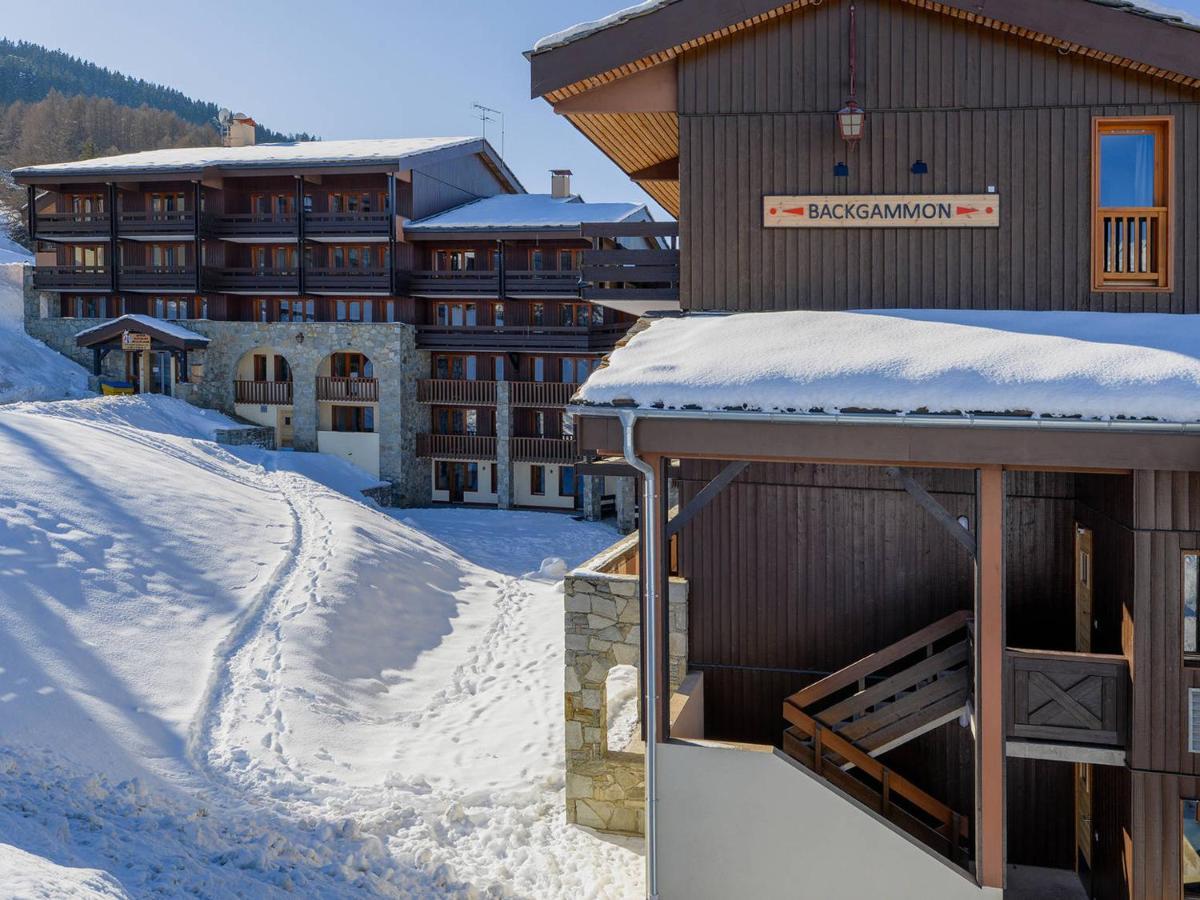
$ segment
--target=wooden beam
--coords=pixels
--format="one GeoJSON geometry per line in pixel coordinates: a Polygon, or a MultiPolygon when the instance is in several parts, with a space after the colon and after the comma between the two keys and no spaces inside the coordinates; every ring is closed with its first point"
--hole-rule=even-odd
{"type": "Polygon", "coordinates": [[[631,172],[629,176],[632,181],[678,181],[680,176],[680,165],[679,156],[671,158],[631,172]]]}
{"type": "Polygon", "coordinates": [[[949,533],[968,553],[974,559],[978,553],[975,537],[959,523],[957,518],[950,514],[940,503],[909,475],[905,474],[895,467],[887,467],[885,471],[902,485],[905,490],[937,521],[946,529],[949,533]]]}
{"type": "Polygon", "coordinates": [[[678,81],[676,60],[640,70],[624,77],[597,86],[554,103],[553,108],[558,115],[577,114],[615,114],[676,112],[678,107],[678,81]]]}
{"type": "Polygon", "coordinates": [[[1006,757],[1003,702],[1004,630],[1004,521],[1005,487],[1004,470],[999,465],[980,468],[977,475],[978,537],[975,611],[976,669],[975,700],[976,732],[976,872],[980,886],[1003,889],[1006,869],[1005,835],[1006,823],[1005,796],[1005,775],[1006,757]]]}
{"type": "Polygon", "coordinates": [[[689,501],[687,505],[667,523],[666,536],[668,540],[680,531],[744,470],[748,467],[749,463],[744,461],[734,461],[729,463],[689,501]]]}

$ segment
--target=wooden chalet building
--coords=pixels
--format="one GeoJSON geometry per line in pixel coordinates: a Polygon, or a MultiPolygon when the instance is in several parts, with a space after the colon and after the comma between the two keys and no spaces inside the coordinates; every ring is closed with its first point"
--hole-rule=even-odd
{"type": "Polygon", "coordinates": [[[1196,620],[1200,539],[1200,90],[1200,30],[1179,19],[1108,0],[659,0],[542,40],[529,54],[533,89],[680,220],[680,317],[649,317],[582,388],[569,408],[580,451],[642,472],[641,551],[614,556],[611,583],[641,572],[645,782],[611,776],[632,757],[606,748],[603,671],[613,655],[595,649],[589,618],[620,631],[627,620],[614,587],[616,626],[567,581],[568,812],[571,820],[629,831],[606,814],[623,790],[640,809],[644,785],[649,895],[665,897],[1200,897],[1200,666],[1196,620]]]}
{"type": "Polygon", "coordinates": [[[586,203],[571,192],[569,171],[555,172],[551,194],[528,194],[487,142],[476,138],[426,138],[253,145],[253,128],[236,126],[228,146],[155,151],[20,169],[13,176],[28,188],[28,226],[38,251],[26,313],[28,331],[107,377],[143,390],[170,393],[274,429],[277,446],[337,453],[389,483],[399,505],[437,501],[584,509],[595,516],[615,483],[574,474],[575,443],[562,432],[563,407],[570,394],[652,298],[675,306],[674,271],[654,285],[584,279],[584,253],[599,253],[599,275],[624,246],[656,246],[675,226],[651,223],[643,205],[586,203]],[[186,354],[146,323],[164,319],[191,333],[186,354]],[[120,338],[126,332],[143,333],[146,350],[120,338]],[[117,332],[92,325],[120,321],[117,332]]]}

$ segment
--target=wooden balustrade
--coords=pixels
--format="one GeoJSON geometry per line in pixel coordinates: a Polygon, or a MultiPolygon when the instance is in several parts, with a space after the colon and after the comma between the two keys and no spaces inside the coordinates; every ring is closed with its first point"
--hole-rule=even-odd
{"type": "Polygon", "coordinates": [[[616,249],[593,249],[584,251],[582,258],[582,299],[592,301],[634,300],[668,304],[679,300],[680,255],[676,245],[678,234],[678,222],[627,222],[623,223],[586,223],[581,226],[581,236],[595,239],[652,238],[657,246],[644,248],[621,247],[616,249]]]}
{"type": "Polygon", "coordinates": [[[49,290],[76,289],[107,289],[111,283],[111,273],[107,266],[37,266],[34,271],[34,288],[49,290]]]}
{"type": "Polygon", "coordinates": [[[318,376],[316,380],[317,400],[322,401],[360,403],[379,402],[378,378],[327,376],[318,376]]]}
{"type": "Polygon", "coordinates": [[[145,234],[153,234],[157,233],[168,234],[193,233],[195,226],[195,215],[193,210],[173,210],[165,211],[119,212],[117,224],[119,233],[128,234],[134,233],[145,234]]]}
{"type": "Polygon", "coordinates": [[[1104,208],[1097,212],[1095,264],[1099,267],[1098,280],[1107,284],[1137,286],[1158,284],[1167,267],[1167,248],[1166,235],[1167,211],[1165,207],[1104,208]]]}
{"type": "Polygon", "coordinates": [[[206,289],[249,292],[262,291],[280,291],[295,292],[298,287],[298,270],[294,268],[244,267],[205,267],[203,271],[203,282],[206,289]]]}
{"type": "Polygon", "coordinates": [[[251,213],[240,213],[236,214],[208,214],[203,217],[204,230],[220,235],[291,236],[296,234],[298,226],[297,217],[293,214],[251,213]]]}
{"type": "Polygon", "coordinates": [[[510,443],[512,461],[572,465],[580,458],[574,438],[536,437],[512,437],[510,443]]]}
{"type": "Polygon", "coordinates": [[[418,382],[418,402],[422,403],[444,405],[474,405],[487,406],[496,404],[496,382],[487,381],[456,379],[423,379],[418,382]]]}
{"type": "Polygon", "coordinates": [[[293,405],[293,383],[289,381],[257,381],[235,380],[235,402],[258,405],[293,405]]]}
{"type": "Polygon", "coordinates": [[[188,266],[121,266],[119,273],[121,287],[156,289],[186,290],[195,288],[196,271],[194,267],[188,266]]]}
{"type": "Polygon", "coordinates": [[[417,434],[417,456],[423,458],[454,460],[458,459],[479,460],[491,460],[496,458],[496,436],[441,434],[417,434]]]}
{"type": "Polygon", "coordinates": [[[418,270],[409,273],[409,291],[413,296],[436,298],[440,297],[449,298],[498,297],[499,288],[499,274],[495,271],[440,271],[418,270]]]}
{"type": "Polygon", "coordinates": [[[330,235],[371,235],[376,236],[388,234],[388,212],[345,211],[341,212],[305,213],[304,220],[306,233],[330,235]]]}
{"type": "Polygon", "coordinates": [[[1128,740],[1130,679],[1127,659],[1119,655],[1016,649],[1008,649],[1005,656],[1007,700],[1005,705],[1007,738],[1062,744],[1099,746],[1123,750],[1128,740]]]}
{"type": "Polygon", "coordinates": [[[69,236],[93,236],[99,239],[106,239],[111,229],[110,220],[107,212],[99,211],[86,213],[65,213],[37,212],[34,224],[39,235],[69,236]]]}
{"type": "Polygon", "coordinates": [[[509,387],[512,406],[527,406],[542,407],[565,406],[580,385],[574,383],[552,382],[512,382],[509,387]]]}

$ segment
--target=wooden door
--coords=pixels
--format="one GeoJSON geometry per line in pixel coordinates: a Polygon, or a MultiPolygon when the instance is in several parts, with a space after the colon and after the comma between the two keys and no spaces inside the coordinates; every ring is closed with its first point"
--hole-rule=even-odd
{"type": "Polygon", "coordinates": [[[1075,591],[1076,631],[1075,648],[1077,652],[1089,653],[1092,649],[1093,619],[1093,535],[1091,530],[1077,525],[1075,531],[1075,591]]]}
{"type": "Polygon", "coordinates": [[[1092,797],[1093,779],[1092,764],[1076,763],[1075,768],[1075,802],[1077,857],[1077,869],[1090,889],[1090,873],[1092,869],[1092,852],[1094,832],[1092,817],[1092,797]]]}
{"type": "Polygon", "coordinates": [[[465,488],[466,484],[466,463],[452,463],[450,467],[450,502],[460,503],[464,501],[465,488]]]}

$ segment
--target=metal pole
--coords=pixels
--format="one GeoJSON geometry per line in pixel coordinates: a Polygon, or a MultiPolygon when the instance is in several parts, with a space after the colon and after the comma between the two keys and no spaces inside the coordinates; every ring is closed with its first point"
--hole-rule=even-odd
{"type": "Polygon", "coordinates": [[[638,456],[635,447],[636,412],[622,409],[619,414],[623,429],[624,460],[643,474],[643,492],[641,520],[641,543],[645,565],[645,600],[642,625],[645,642],[645,665],[642,674],[645,712],[643,718],[646,748],[645,759],[646,833],[646,890],[649,900],[658,900],[657,845],[657,746],[659,739],[659,644],[658,625],[659,587],[659,532],[661,525],[657,513],[658,470],[638,456]]]}

